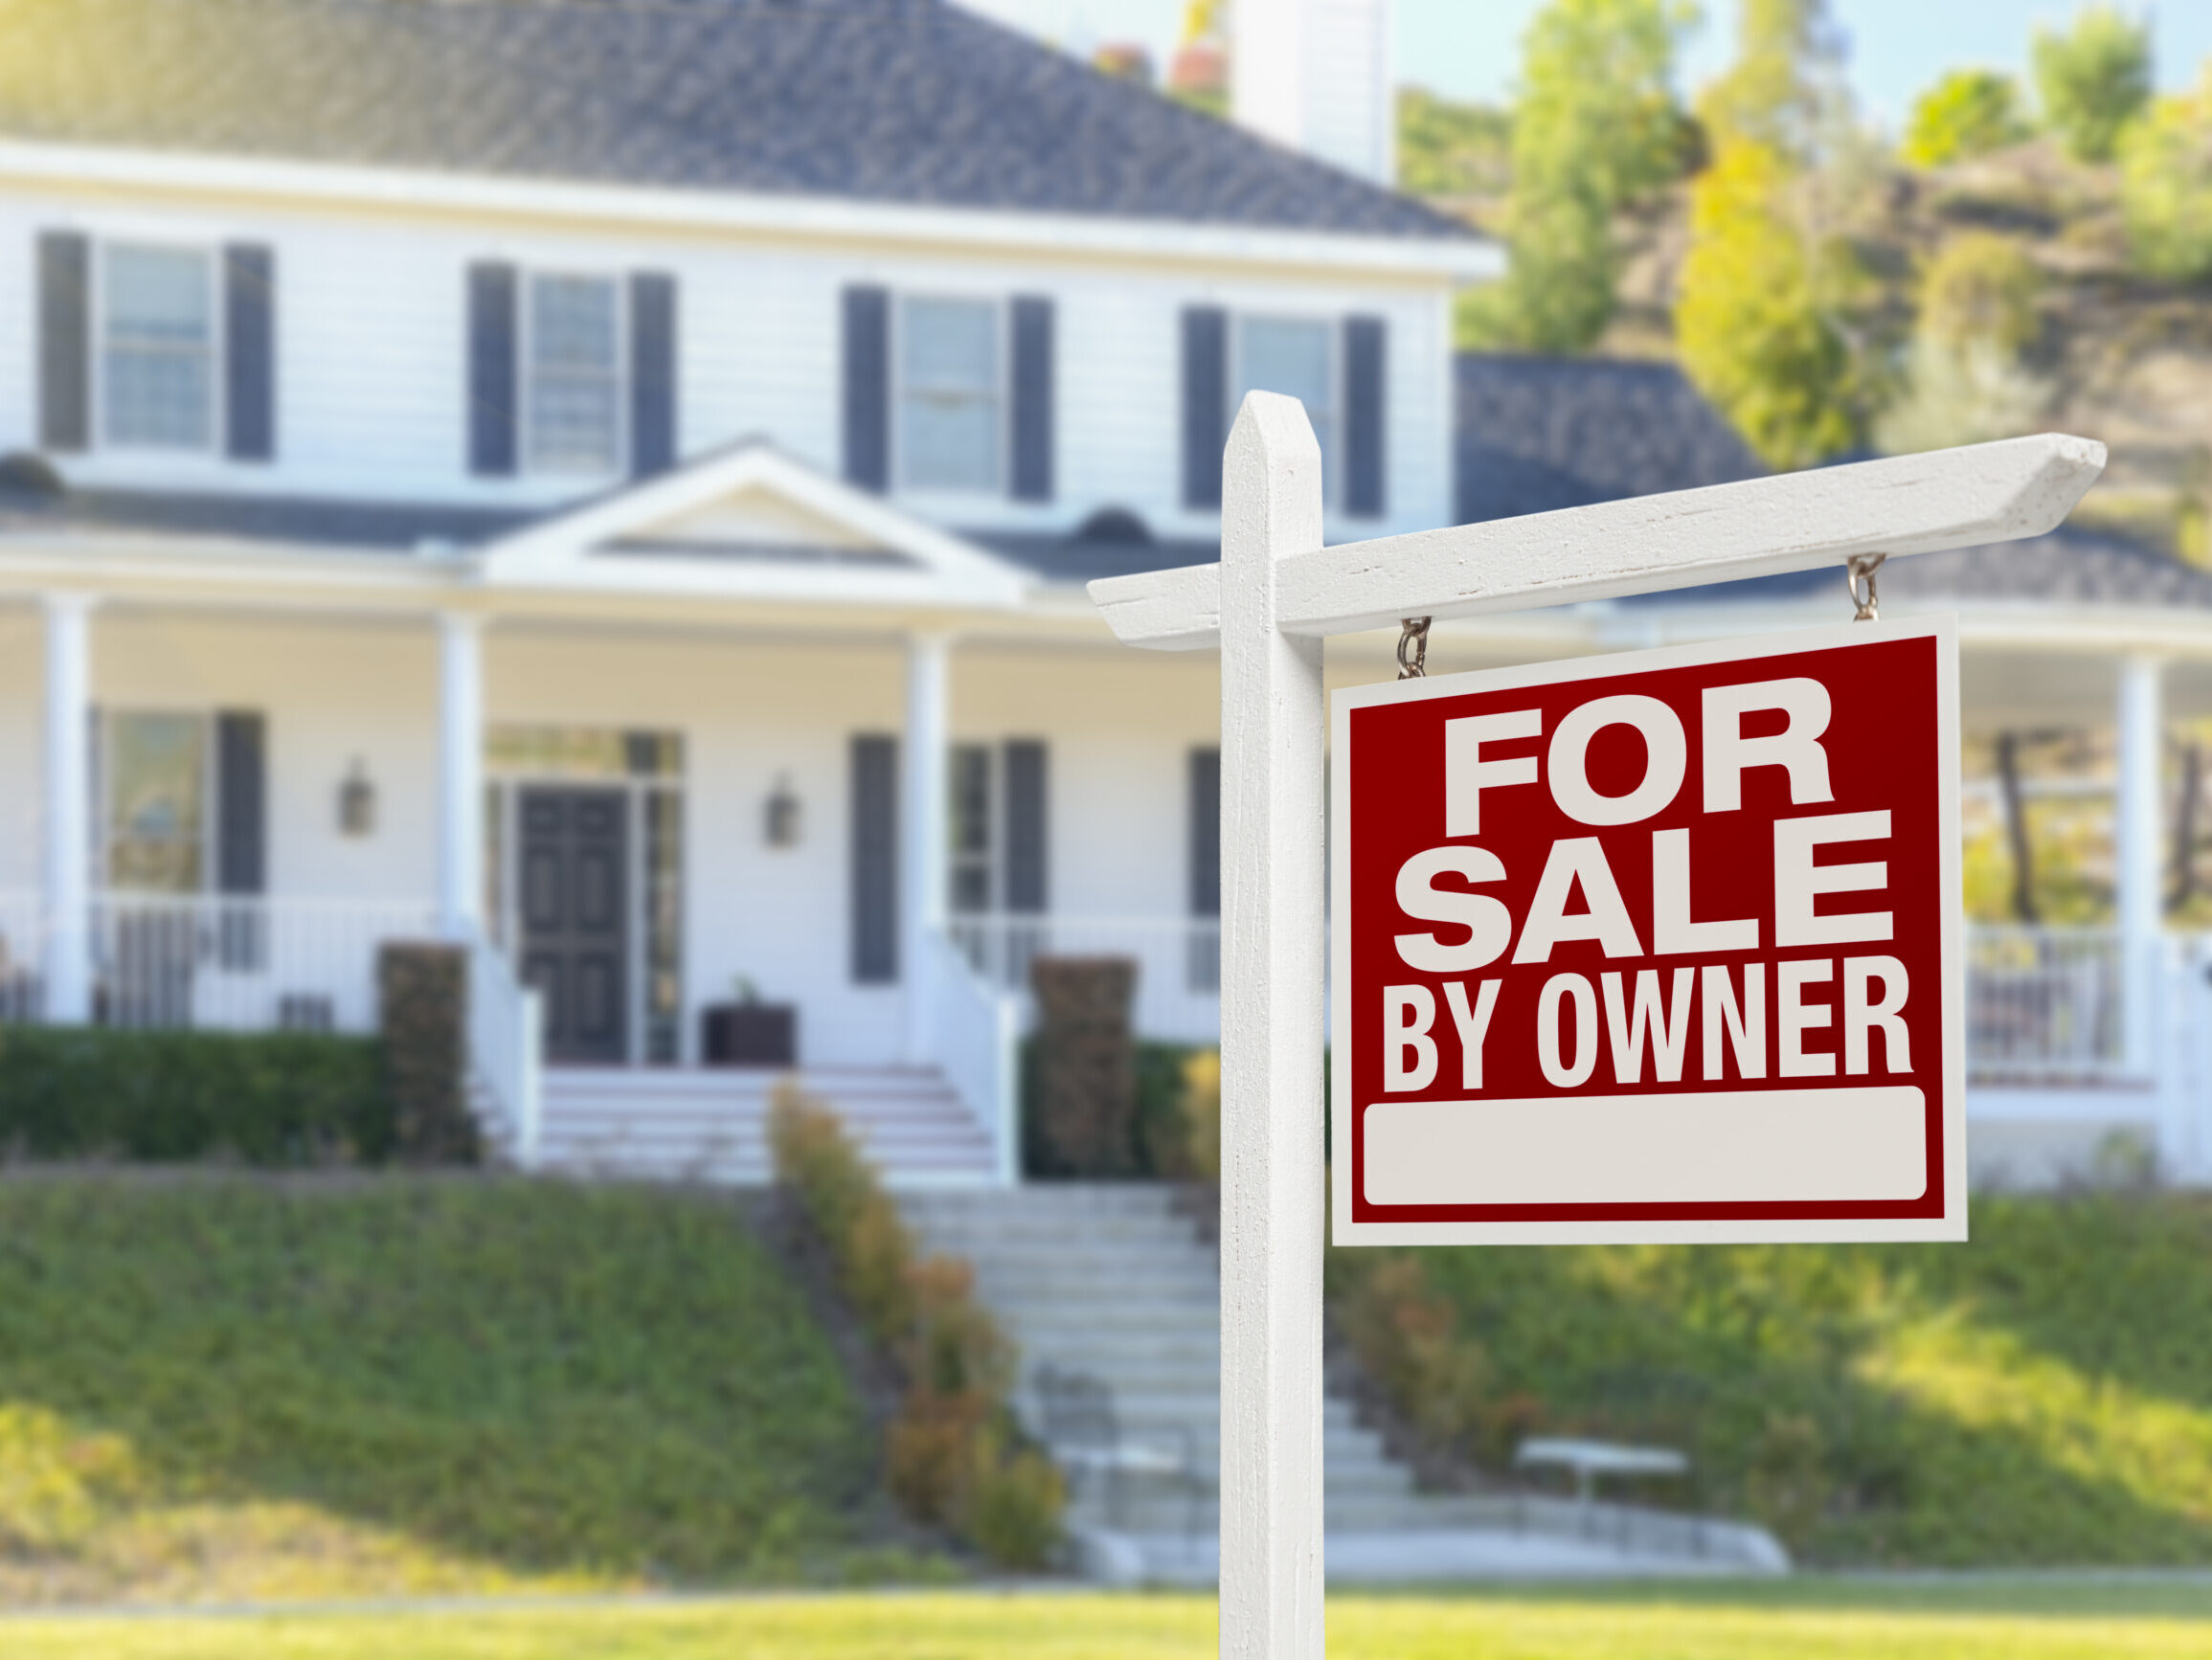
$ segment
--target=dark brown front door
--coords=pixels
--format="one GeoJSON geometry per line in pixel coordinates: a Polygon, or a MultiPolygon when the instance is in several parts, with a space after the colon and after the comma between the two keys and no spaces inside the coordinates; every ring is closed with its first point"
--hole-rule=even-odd
{"type": "Polygon", "coordinates": [[[629,909],[626,903],[628,798],[621,790],[532,787],[520,791],[520,892],[524,978],[543,995],[546,1059],[553,1062],[620,1064],[627,1061],[629,909]]]}

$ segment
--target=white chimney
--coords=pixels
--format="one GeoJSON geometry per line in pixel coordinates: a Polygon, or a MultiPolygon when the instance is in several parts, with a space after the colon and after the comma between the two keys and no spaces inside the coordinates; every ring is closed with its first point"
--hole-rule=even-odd
{"type": "Polygon", "coordinates": [[[1232,0],[1231,102],[1235,120],[1257,133],[1386,186],[1395,183],[1395,113],[1391,60],[1392,0],[1232,0]]]}

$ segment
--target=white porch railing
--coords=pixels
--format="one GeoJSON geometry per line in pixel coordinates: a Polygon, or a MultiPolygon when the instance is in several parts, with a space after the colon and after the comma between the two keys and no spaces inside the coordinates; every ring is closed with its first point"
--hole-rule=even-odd
{"type": "Polygon", "coordinates": [[[1138,970],[1132,1023],[1139,1036],[1173,1042],[1213,1044],[1219,1036],[1220,932],[1217,918],[986,913],[955,916],[948,925],[953,939],[978,974],[1020,998],[1027,1017],[1030,964],[1039,956],[1117,956],[1135,960],[1138,970]]]}
{"type": "Polygon", "coordinates": [[[2127,1070],[2124,960],[2120,935],[2107,929],[1976,928],[1969,931],[1967,951],[1967,1060],[1970,1078],[2029,1082],[2107,1080],[2127,1070]]]}
{"type": "Polygon", "coordinates": [[[543,1142],[542,1040],[542,999],[538,991],[520,982],[503,951],[480,939],[468,951],[467,1034],[472,1082],[484,1097],[477,1102],[478,1114],[496,1140],[503,1141],[515,1163],[526,1172],[539,1167],[543,1142]]]}
{"type": "Polygon", "coordinates": [[[43,1019],[45,1002],[46,927],[42,895],[34,891],[0,890],[0,1022],[34,1022],[43,1019]]]}
{"type": "Polygon", "coordinates": [[[1018,1050],[1020,1021],[1019,1003],[977,972],[966,953],[945,935],[932,931],[924,934],[920,981],[936,1059],[950,1085],[993,1136],[998,1178],[1004,1186],[1019,1181],[1020,1147],[1018,1050]]]}
{"type": "Polygon", "coordinates": [[[92,936],[96,1020],[109,1026],[368,1032],[377,1024],[375,949],[386,940],[435,937],[435,914],[427,904],[414,902],[102,892],[92,900],[92,936]]]}

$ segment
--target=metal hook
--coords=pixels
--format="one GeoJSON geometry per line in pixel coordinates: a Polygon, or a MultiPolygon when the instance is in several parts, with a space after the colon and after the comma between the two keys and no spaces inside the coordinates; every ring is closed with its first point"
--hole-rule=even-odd
{"type": "Polygon", "coordinates": [[[1403,619],[1401,636],[1396,647],[1400,681],[1426,677],[1425,653],[1431,618],[1427,617],[1403,619]],[[1409,660],[1409,646],[1412,648],[1409,660]]]}
{"type": "Polygon", "coordinates": [[[1855,609],[1853,621],[1879,620],[1879,602],[1875,573],[1886,559],[1886,553],[1852,555],[1846,560],[1847,589],[1855,609]],[[1862,597],[1860,585],[1862,578],[1865,592],[1862,597]]]}

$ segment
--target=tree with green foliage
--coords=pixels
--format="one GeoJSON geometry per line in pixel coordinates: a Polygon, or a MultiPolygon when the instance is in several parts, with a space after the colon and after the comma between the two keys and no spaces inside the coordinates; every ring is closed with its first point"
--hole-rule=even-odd
{"type": "Polygon", "coordinates": [[[1842,119],[1849,109],[1835,70],[1840,56],[1821,0],[1744,0],[1735,64],[1701,95],[1698,108],[1714,146],[1714,162],[1692,185],[1691,247],[1682,269],[1676,314],[1677,342],[1685,372],[1764,459],[1776,467],[1804,466],[1853,445],[1862,429],[1861,364],[1842,322],[1863,278],[1845,242],[1820,226],[1824,181],[1811,169],[1826,156],[1854,154],[1842,119]]]}
{"type": "Polygon", "coordinates": [[[1939,167],[2003,147],[2026,137],[2030,128],[2020,114],[2019,85],[2012,77],[1989,70],[1964,69],[1949,72],[1915,102],[1903,147],[1905,161],[1917,168],[1939,167]]]}
{"type": "Polygon", "coordinates": [[[1840,47],[1822,0],[1744,0],[1739,16],[1738,54],[1730,68],[1699,95],[1698,111],[1716,144],[1730,138],[1749,140],[1800,166],[1814,159],[1838,94],[1840,47]]]}
{"type": "Polygon", "coordinates": [[[2121,140],[2122,207],[2133,259],[2147,274],[2188,282],[2212,277],[2212,60],[2208,60],[2194,93],[2158,100],[2146,119],[2129,127],[2121,140]]]}
{"type": "Polygon", "coordinates": [[[1397,101],[1398,188],[1419,196],[1463,199],[1504,195],[1511,183],[1512,119],[1509,112],[1488,105],[1452,101],[1416,85],[1401,88],[1397,101]]]}
{"type": "Polygon", "coordinates": [[[2085,162],[2104,162],[2112,158],[2121,132],[2148,104],[2152,88],[2152,53],[2149,24],[2137,24],[2114,7],[2098,4],[2081,10],[2069,34],[2038,28],[2032,50],[2035,81],[2046,120],[2060,134],[2070,155],[2085,162]]]}
{"type": "Polygon", "coordinates": [[[1613,315],[1620,259],[1613,225],[1614,213],[1680,175],[1689,152],[1687,129],[1670,86],[1676,43],[1697,15],[1686,0],[1549,0],[1524,34],[1523,75],[1513,114],[1512,194],[1507,224],[1513,262],[1505,281],[1472,297],[1467,327],[1476,344],[1556,352],[1586,350],[1613,315]]]}
{"type": "Polygon", "coordinates": [[[2043,328],[2037,302],[2043,284],[2043,273],[2015,240],[1990,232],[1968,231],[1948,238],[1926,269],[1920,289],[1918,319],[1908,359],[1908,391],[1876,424],[1876,440],[1889,453],[1915,452],[2009,437],[2033,431],[2051,402],[2053,390],[2047,379],[2034,371],[2025,356],[2043,328]]]}
{"type": "Polygon", "coordinates": [[[1683,265],[1675,323],[1684,371],[1763,459],[1777,468],[1805,466],[1852,446],[1859,435],[1853,353],[1835,319],[1835,303],[1855,271],[1841,246],[1809,236],[1793,207],[1793,169],[1782,152],[1747,137],[1725,140],[1712,165],[1692,186],[1692,246],[1683,265]]]}

